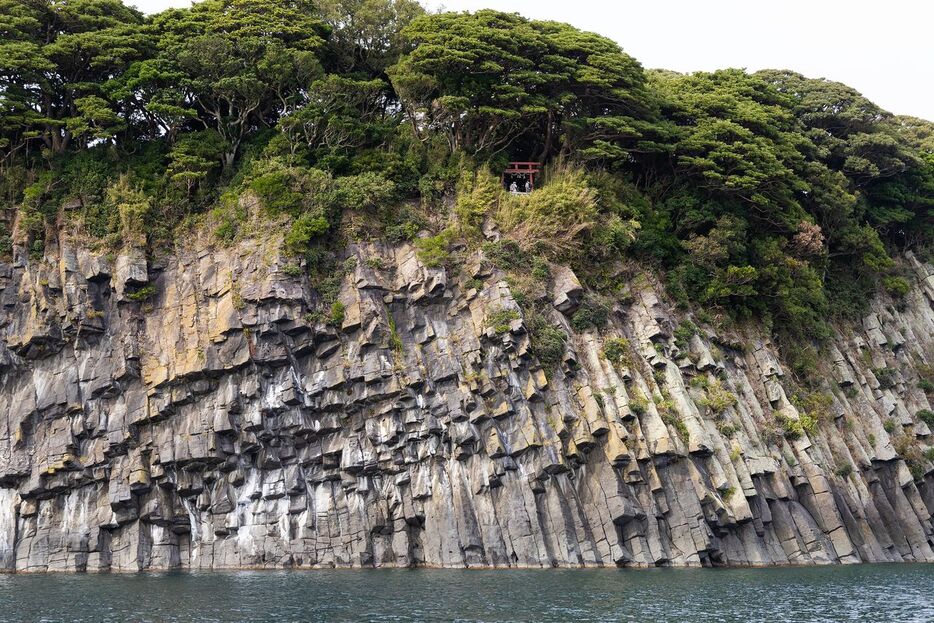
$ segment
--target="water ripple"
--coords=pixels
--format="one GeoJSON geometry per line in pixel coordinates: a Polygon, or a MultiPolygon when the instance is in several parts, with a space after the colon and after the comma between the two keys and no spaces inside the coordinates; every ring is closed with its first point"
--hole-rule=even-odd
{"type": "Polygon", "coordinates": [[[417,570],[167,573],[92,575],[28,575],[0,576],[0,621],[116,623],[306,622],[315,621],[402,623],[438,621],[477,622],[609,622],[624,621],[744,623],[761,622],[934,622],[934,565],[863,565],[859,566],[785,569],[683,570],[543,570],[539,571],[417,570]]]}

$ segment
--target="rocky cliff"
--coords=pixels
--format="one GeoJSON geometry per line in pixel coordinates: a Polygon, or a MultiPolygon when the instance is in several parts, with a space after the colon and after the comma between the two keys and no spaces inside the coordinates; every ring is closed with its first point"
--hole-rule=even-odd
{"type": "Polygon", "coordinates": [[[318,294],[269,241],[253,239],[223,250],[175,251],[154,259],[136,251],[107,257],[64,244],[40,261],[21,252],[0,273],[0,568],[25,572],[183,568],[406,566],[675,566],[849,563],[863,561],[934,561],[932,433],[916,413],[932,407],[918,379],[934,362],[934,268],[907,257],[917,282],[902,305],[877,300],[863,322],[838,336],[817,366],[827,380],[823,392],[796,398],[774,348],[762,334],[720,332],[695,318],[698,331],[676,331],[686,325],[649,274],[638,274],[602,329],[574,332],[568,321],[585,294],[572,271],[552,265],[546,291],[549,319],[569,334],[561,363],[545,370],[533,355],[527,325],[503,274],[477,251],[457,271],[425,267],[409,245],[354,244],[347,249],[337,318],[319,314],[318,294]]]}

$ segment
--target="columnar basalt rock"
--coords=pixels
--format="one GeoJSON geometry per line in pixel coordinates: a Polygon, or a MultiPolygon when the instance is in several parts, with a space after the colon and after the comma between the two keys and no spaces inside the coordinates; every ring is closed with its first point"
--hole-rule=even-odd
{"type": "Polygon", "coordinates": [[[932,433],[916,413],[932,406],[917,376],[934,363],[934,269],[907,256],[917,285],[898,308],[877,300],[863,322],[837,337],[819,367],[831,382],[816,409],[793,397],[776,350],[764,335],[719,336],[707,328],[685,340],[674,335],[683,318],[665,303],[664,292],[645,274],[602,329],[575,334],[568,320],[585,293],[573,271],[557,266],[545,297],[551,320],[569,335],[563,363],[546,371],[534,357],[527,325],[504,277],[477,252],[458,273],[424,266],[411,246],[351,245],[339,297],[345,312],[336,327],[311,311],[321,306],[307,280],[291,275],[275,241],[248,240],[230,248],[149,258],[136,251],[109,258],[66,245],[40,263],[19,254],[0,270],[0,568],[22,572],[186,568],[410,566],[677,566],[853,563],[863,561],[934,561],[932,433]],[[508,309],[506,326],[491,326],[490,317],[508,309]],[[610,339],[622,355],[606,357],[610,339]]]}

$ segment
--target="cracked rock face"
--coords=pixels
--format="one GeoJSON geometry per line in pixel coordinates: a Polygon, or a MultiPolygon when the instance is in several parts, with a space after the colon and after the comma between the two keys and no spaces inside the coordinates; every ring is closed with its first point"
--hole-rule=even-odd
{"type": "Polygon", "coordinates": [[[581,302],[583,288],[571,270],[555,266],[546,299],[551,320],[569,334],[562,365],[547,371],[534,359],[524,318],[514,312],[505,326],[490,326],[489,315],[519,308],[502,274],[475,255],[460,274],[423,266],[410,246],[352,245],[339,297],[345,311],[337,327],[320,320],[318,296],[304,279],[290,276],[274,245],[250,240],[230,249],[177,253],[155,263],[136,251],[109,258],[66,246],[40,263],[20,257],[0,269],[0,568],[17,572],[190,568],[410,566],[691,566],[725,564],[803,564],[933,560],[934,465],[923,456],[934,440],[916,412],[932,405],[919,385],[918,366],[934,364],[934,270],[908,256],[917,284],[899,309],[878,301],[863,322],[834,341],[820,365],[832,388],[817,425],[787,434],[805,415],[793,399],[775,349],[763,335],[746,335],[740,344],[702,331],[685,342],[673,336],[681,320],[649,278],[641,280],[630,303],[616,305],[605,329],[581,333],[572,332],[567,317],[581,302]],[[610,340],[626,352],[612,361],[604,354],[610,340]],[[139,295],[144,283],[154,286],[151,299],[139,295]]]}

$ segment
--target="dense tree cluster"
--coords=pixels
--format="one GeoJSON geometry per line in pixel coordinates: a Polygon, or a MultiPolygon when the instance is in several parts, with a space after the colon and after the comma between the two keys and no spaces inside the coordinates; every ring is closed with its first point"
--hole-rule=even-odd
{"type": "Polygon", "coordinates": [[[934,123],[887,113],[845,85],[788,72],[727,70],[687,75],[647,70],[606,38],[568,26],[492,11],[428,14],[413,0],[209,0],[147,17],[115,0],[0,0],[0,199],[8,213],[0,245],[6,254],[18,243],[38,257],[63,232],[108,245],[143,245],[170,239],[175,228],[197,219],[211,223],[221,241],[245,234],[249,219],[239,198],[251,191],[270,217],[285,216],[287,249],[318,263],[335,234],[410,239],[427,229],[437,234],[418,243],[439,262],[455,239],[478,238],[484,219],[494,219],[528,253],[572,260],[602,286],[612,289],[609,267],[626,256],[655,261],[667,277],[672,294],[686,303],[721,307],[734,315],[757,315],[802,335],[820,337],[832,312],[855,311],[880,286],[897,296],[907,289],[892,255],[897,248],[928,254],[934,228],[934,123]],[[491,173],[509,158],[553,163],[551,180],[542,191],[518,198],[503,193],[491,173]]]}

